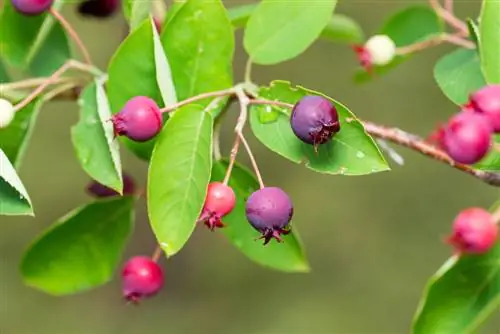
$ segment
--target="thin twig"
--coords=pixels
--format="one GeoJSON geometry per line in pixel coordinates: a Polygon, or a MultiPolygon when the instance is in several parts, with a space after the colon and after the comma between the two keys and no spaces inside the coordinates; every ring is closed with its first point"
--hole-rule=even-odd
{"type": "Polygon", "coordinates": [[[453,0],[445,0],[444,5],[444,9],[450,13],[452,13],[452,15],[454,10],[453,5],[454,5],[453,0]]]}
{"type": "Polygon", "coordinates": [[[459,35],[455,34],[455,35],[444,33],[436,37],[409,45],[397,48],[396,54],[401,55],[411,54],[432,47],[439,45],[445,42],[463,47],[469,49],[474,49],[475,47],[474,43],[463,38],[459,35]]]}
{"type": "Polygon", "coordinates": [[[245,68],[244,77],[244,81],[248,83],[252,82],[251,77],[252,66],[252,62],[250,58],[249,58],[246,63],[245,68]]]}
{"type": "Polygon", "coordinates": [[[74,82],[68,82],[57,87],[50,91],[46,94],[43,96],[44,101],[49,101],[53,99],[55,97],[60,95],[64,92],[70,92],[73,88],[73,92],[76,87],[78,87],[78,84],[74,82]]]}
{"type": "Polygon", "coordinates": [[[246,140],[243,134],[244,133],[239,133],[238,135],[246,150],[251,162],[253,168],[256,174],[257,179],[260,187],[262,190],[265,186],[261,175],[260,170],[258,166],[255,158],[251,150],[250,146],[246,140]]]}
{"type": "Polygon", "coordinates": [[[158,262],[161,256],[162,252],[161,246],[157,245],[151,258],[154,262],[158,262]]]}
{"type": "Polygon", "coordinates": [[[441,6],[438,0],[429,0],[430,5],[436,13],[439,16],[452,27],[456,29],[460,34],[464,36],[468,36],[468,29],[466,24],[455,16],[453,13],[447,10],[441,6]]]}
{"type": "Polygon", "coordinates": [[[84,44],[77,33],[73,28],[69,22],[57,10],[52,7],[49,10],[50,13],[64,28],[78,47],[80,50],[84,59],[87,64],[92,65],[92,63],[90,55],[84,44]]]}
{"type": "Polygon", "coordinates": [[[463,38],[462,37],[458,35],[453,35],[447,34],[443,36],[444,41],[448,42],[448,43],[463,47],[463,48],[472,49],[476,48],[476,46],[473,42],[463,38]]]}
{"type": "Polygon", "coordinates": [[[161,109],[162,114],[163,112],[169,112],[191,103],[208,98],[213,97],[222,97],[235,94],[235,92],[234,88],[230,88],[224,90],[212,92],[203,93],[189,98],[169,106],[167,106],[161,109]]]}
{"type": "Polygon", "coordinates": [[[223,182],[224,185],[227,185],[229,181],[231,174],[239,149],[240,140],[240,136],[237,134],[234,141],[232,149],[231,149],[229,162],[223,182]]]}
{"type": "MultiPolygon", "coordinates": [[[[9,90],[19,90],[26,89],[38,86],[48,80],[49,77],[41,77],[37,78],[33,78],[15,82],[10,83],[0,84],[0,91],[9,90]]],[[[61,84],[69,82],[74,81],[74,78],[62,77],[52,83],[55,84],[61,84]]]]}

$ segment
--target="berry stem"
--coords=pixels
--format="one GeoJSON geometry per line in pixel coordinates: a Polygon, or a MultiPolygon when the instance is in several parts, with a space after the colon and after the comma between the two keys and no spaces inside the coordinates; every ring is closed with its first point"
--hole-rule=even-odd
{"type": "Polygon", "coordinates": [[[77,33],[73,28],[70,23],[66,20],[62,14],[52,7],[49,9],[49,13],[61,24],[68,33],[80,50],[84,59],[87,64],[92,65],[91,57],[90,57],[89,53],[84,44],[77,33]]]}
{"type": "Polygon", "coordinates": [[[236,158],[238,151],[239,151],[240,137],[239,135],[236,135],[233,146],[230,153],[230,158],[229,163],[223,182],[224,185],[227,185],[229,181],[231,174],[236,158]]]}
{"type": "Polygon", "coordinates": [[[151,257],[152,261],[157,262],[158,262],[161,256],[162,252],[161,246],[157,245],[154,251],[152,256],[151,257]]]}
{"type": "Polygon", "coordinates": [[[248,83],[250,83],[252,82],[251,78],[252,66],[252,62],[250,58],[248,58],[248,59],[245,66],[244,81],[248,83]]]}
{"type": "Polygon", "coordinates": [[[444,5],[445,10],[448,11],[448,12],[453,14],[453,0],[445,0],[444,5]]]}
{"type": "Polygon", "coordinates": [[[244,136],[241,132],[238,135],[246,150],[251,162],[253,168],[256,174],[257,179],[260,187],[261,189],[265,188],[264,182],[254,156],[249,145],[244,136]]]}
{"type": "Polygon", "coordinates": [[[174,104],[169,106],[167,106],[159,110],[163,113],[166,112],[170,112],[181,107],[194,102],[204,99],[214,97],[222,97],[226,96],[233,95],[235,94],[235,90],[234,88],[230,88],[224,90],[204,93],[194,96],[174,104]]]}
{"type": "MultiPolygon", "coordinates": [[[[451,11],[446,9],[441,6],[438,0],[429,0],[430,5],[436,13],[439,16],[452,27],[463,36],[468,36],[468,30],[467,25],[455,16],[451,11]]],[[[450,7],[450,3],[453,1],[448,1],[447,7],[450,7]]]]}
{"type": "MultiPolygon", "coordinates": [[[[2,93],[6,90],[20,90],[39,86],[39,85],[44,83],[49,78],[47,77],[40,77],[38,78],[34,78],[10,83],[0,84],[0,90],[2,93]]],[[[73,78],[62,77],[57,80],[52,84],[61,84],[73,81],[75,79],[73,78]]]]}
{"type": "Polygon", "coordinates": [[[431,39],[426,40],[409,45],[402,47],[396,48],[396,54],[401,55],[405,55],[410,54],[430,48],[441,44],[445,42],[459,46],[469,49],[474,49],[476,44],[463,38],[459,34],[454,34],[456,35],[444,33],[431,39]]]}

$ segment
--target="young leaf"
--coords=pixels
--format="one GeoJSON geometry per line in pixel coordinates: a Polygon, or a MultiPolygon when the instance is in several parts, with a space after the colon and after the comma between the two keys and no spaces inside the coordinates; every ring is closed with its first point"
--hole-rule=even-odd
{"type": "Polygon", "coordinates": [[[434,68],[434,76],[438,85],[444,94],[453,102],[458,105],[464,105],[468,100],[470,94],[485,85],[485,81],[481,72],[479,56],[476,50],[464,49],[458,49],[441,58],[436,64],[434,68]]]}
{"type": "MultiPolygon", "coordinates": [[[[362,125],[346,107],[333,99],[325,96],[334,103],[338,111],[341,129],[329,143],[320,146],[317,154],[312,146],[300,141],[295,135],[291,129],[289,117],[291,110],[287,108],[281,108],[274,122],[262,123],[258,114],[266,111],[267,106],[253,106],[250,115],[251,128],[258,139],[271,150],[296,163],[305,162],[306,167],[317,172],[331,174],[354,175],[361,175],[390,170],[390,168],[373,140],[365,131],[362,125]]],[[[299,86],[293,88],[289,82],[275,81],[268,87],[262,87],[259,94],[263,99],[280,101],[294,104],[304,96],[309,95],[323,95],[319,93],[299,86]]]]}
{"type": "MultiPolygon", "coordinates": [[[[231,213],[222,219],[227,226],[219,230],[229,239],[229,241],[250,259],[261,265],[285,272],[308,272],[310,268],[306,257],[295,224],[290,234],[283,236],[284,242],[279,244],[274,241],[265,246],[262,245],[262,241],[255,240],[261,235],[247,222],[245,215],[245,204],[247,199],[251,193],[259,189],[259,184],[250,171],[236,164],[233,168],[229,184],[235,192],[237,201],[235,207],[231,213]]],[[[221,182],[224,178],[228,164],[224,159],[215,163],[213,167],[211,180],[221,182]]]]}
{"type": "MultiPolygon", "coordinates": [[[[10,1],[5,1],[2,12],[0,16],[0,31],[9,32],[0,34],[0,44],[2,48],[2,59],[10,65],[22,69],[29,69],[30,73],[36,76],[45,76],[50,74],[62,65],[66,60],[70,58],[70,50],[68,41],[65,32],[59,23],[55,23],[53,17],[47,14],[35,16],[28,16],[18,13],[13,7],[10,1]]],[[[60,9],[62,1],[56,1],[53,8],[60,9]]]]}
{"type": "Polygon", "coordinates": [[[152,0],[122,0],[122,6],[123,12],[125,17],[129,23],[130,31],[134,30],[138,27],[149,17],[152,6],[152,0]]]}
{"type": "MultiPolygon", "coordinates": [[[[169,63],[163,60],[159,65],[155,61],[163,51],[158,49],[158,44],[154,42],[154,37],[152,20],[148,18],[137,29],[127,36],[115,53],[109,64],[108,71],[109,76],[107,86],[108,97],[112,113],[118,113],[128,100],[136,96],[146,96],[156,101],[161,108],[167,101],[163,100],[161,91],[158,82],[158,78],[167,81],[173,80],[167,77],[167,73],[157,73],[165,70],[165,64],[169,63]]],[[[148,161],[155,143],[155,138],[143,143],[136,142],[124,137],[120,137],[127,147],[140,158],[148,161]]],[[[169,116],[164,112],[164,122],[169,116]]],[[[172,83],[164,83],[169,87],[172,83]]],[[[173,101],[175,97],[170,97],[173,101]]]]}
{"type": "Polygon", "coordinates": [[[486,79],[489,84],[500,84],[500,34],[500,1],[494,0],[483,0],[480,18],[480,28],[481,60],[482,70],[486,79]]]}
{"type": "MultiPolygon", "coordinates": [[[[161,39],[163,45],[171,63],[173,78],[177,92],[178,100],[182,100],[206,92],[219,90],[231,87],[232,83],[232,60],[234,49],[234,33],[225,9],[220,1],[191,0],[185,3],[171,19],[162,34],[161,39]]],[[[204,107],[214,99],[207,99],[196,103],[204,107]]]]}
{"type": "Polygon", "coordinates": [[[204,111],[195,105],[189,105],[180,109],[168,122],[160,134],[150,161],[148,180],[148,211],[151,225],[160,245],[168,256],[176,254],[186,243],[194,229],[205,200],[206,190],[209,182],[212,163],[212,146],[213,120],[210,113],[204,111]]]}
{"type": "Polygon", "coordinates": [[[56,222],[33,243],[24,255],[20,268],[23,279],[26,284],[41,291],[54,295],[66,295],[82,292],[109,282],[118,266],[128,238],[133,228],[134,209],[134,198],[127,196],[101,200],[88,204],[73,211],[56,222]]]}
{"type": "Polygon", "coordinates": [[[84,89],[78,101],[80,108],[80,120],[71,130],[72,141],[76,153],[82,167],[91,178],[108,187],[122,193],[123,186],[121,165],[118,141],[114,139],[113,125],[110,121],[111,117],[111,113],[109,109],[109,104],[103,87],[97,80],[84,89]]]}
{"type": "Polygon", "coordinates": [[[16,171],[2,149],[0,149],[0,215],[29,215],[33,216],[34,214],[30,198],[16,171]]]}
{"type": "Polygon", "coordinates": [[[268,65],[274,64],[294,58],[306,50],[319,36],[329,21],[337,2],[333,0],[315,4],[308,0],[284,1],[262,0],[248,21],[244,36],[244,48],[250,56],[252,62],[259,64],[268,65]]]}
{"type": "Polygon", "coordinates": [[[40,109],[41,109],[43,101],[39,100],[35,100],[22,109],[17,112],[13,121],[9,126],[0,130],[0,147],[8,158],[17,169],[20,165],[32,133],[40,109]]]}

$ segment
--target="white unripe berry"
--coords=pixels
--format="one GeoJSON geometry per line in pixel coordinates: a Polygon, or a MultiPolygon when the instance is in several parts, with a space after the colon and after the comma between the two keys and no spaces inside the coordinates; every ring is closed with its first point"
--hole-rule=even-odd
{"type": "Polygon", "coordinates": [[[12,121],[14,119],[15,113],[13,105],[7,100],[3,99],[0,98],[0,128],[4,128],[8,126],[12,121]]]}
{"type": "Polygon", "coordinates": [[[393,40],[389,36],[385,35],[373,35],[365,44],[365,48],[368,52],[370,56],[371,63],[377,65],[386,65],[392,61],[396,53],[396,46],[393,40]]]}

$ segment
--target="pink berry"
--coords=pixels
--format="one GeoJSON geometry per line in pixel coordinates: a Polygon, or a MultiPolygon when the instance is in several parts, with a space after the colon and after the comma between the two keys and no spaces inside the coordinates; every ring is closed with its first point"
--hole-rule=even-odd
{"type": "Polygon", "coordinates": [[[53,4],[54,0],[12,0],[12,4],[15,9],[22,14],[32,16],[39,15],[47,11],[53,4]]]}
{"type": "Polygon", "coordinates": [[[459,163],[466,164],[472,164],[476,163],[486,156],[492,143],[492,129],[485,118],[481,115],[467,111],[463,111],[452,117],[446,126],[442,129],[440,141],[441,145],[452,159],[459,163]]]}
{"type": "Polygon", "coordinates": [[[203,221],[205,225],[209,227],[212,231],[217,227],[223,227],[224,225],[220,219],[230,213],[234,208],[236,200],[235,194],[232,188],[219,182],[211,182],[208,186],[205,202],[199,221],[203,221]]]}
{"type": "Polygon", "coordinates": [[[160,266],[150,258],[146,256],[135,256],[128,260],[124,267],[122,272],[123,292],[125,299],[134,303],[138,303],[141,298],[150,297],[158,293],[163,286],[164,282],[163,272],[160,266]]]}
{"type": "Polygon", "coordinates": [[[498,227],[492,215],[487,211],[481,208],[469,208],[460,212],[458,216],[455,219],[453,225],[453,233],[447,240],[447,242],[455,247],[458,252],[463,253],[480,254],[488,251],[496,242],[498,235],[498,227]]]}
{"type": "Polygon", "coordinates": [[[490,85],[482,88],[477,91],[470,96],[470,104],[475,110],[475,111],[483,114],[487,117],[496,133],[500,133],[500,85],[490,85]]]}
{"type": "Polygon", "coordinates": [[[115,135],[124,135],[132,140],[140,142],[148,141],[154,137],[160,132],[163,125],[162,114],[158,106],[154,100],[144,96],[138,96],[129,100],[121,111],[113,116],[112,119],[115,135]]]}

